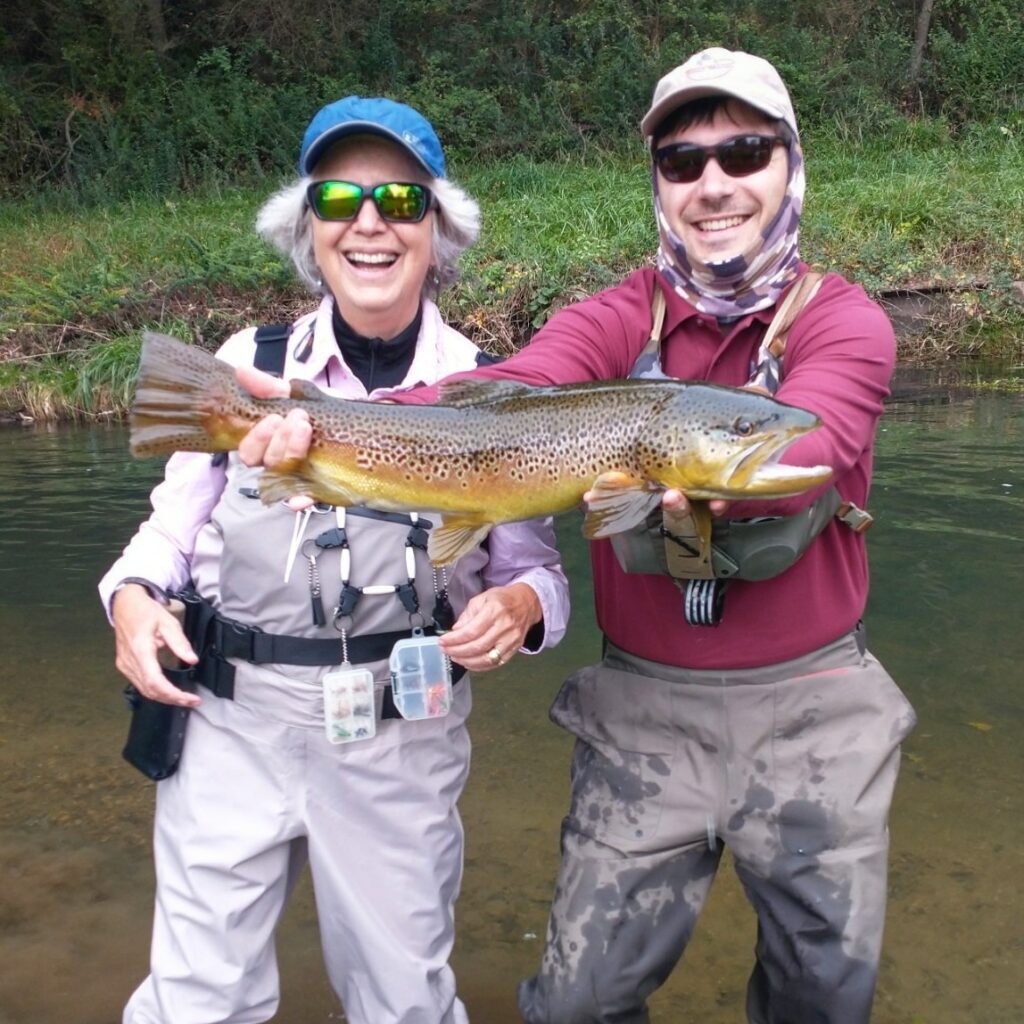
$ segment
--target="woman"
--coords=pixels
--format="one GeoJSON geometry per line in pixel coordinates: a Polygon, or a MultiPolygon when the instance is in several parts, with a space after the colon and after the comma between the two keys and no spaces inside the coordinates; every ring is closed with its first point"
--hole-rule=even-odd
{"type": "MultiPolygon", "coordinates": [[[[461,673],[491,670],[514,654],[556,644],[564,632],[569,602],[549,523],[515,524],[494,530],[486,545],[459,561],[450,574],[433,571],[423,549],[430,517],[373,513],[362,509],[266,507],[258,499],[259,473],[237,460],[178,452],[153,495],[153,512],[99,586],[116,631],[118,667],[144,697],[192,708],[180,768],[157,786],[155,841],[157,892],[150,974],[127,1004],[123,1020],[135,1024],[262,1021],[272,1018],[280,1001],[273,932],[300,868],[310,862],[328,972],[349,1020],[358,1024],[466,1022],[448,961],[462,861],[462,829],[456,807],[469,768],[469,680],[461,673]],[[389,655],[448,626],[452,690],[416,709],[388,687],[389,655]],[[191,603],[213,617],[202,638],[186,637],[162,597],[192,584],[191,603]],[[163,647],[197,669],[198,695],[174,688],[157,665],[163,647]],[[370,671],[374,705],[357,714],[370,671]]],[[[256,228],[291,258],[301,278],[323,297],[319,307],[283,332],[244,330],[227,341],[218,355],[235,366],[260,365],[348,398],[382,397],[392,387],[432,381],[481,361],[475,346],[444,323],[432,298],[455,277],[456,257],[478,234],[478,205],[445,177],[444,153],[432,128],[415,110],[389,100],[348,97],[322,108],[307,128],[298,160],[301,178],[272,197],[261,210],[256,228]]]]}

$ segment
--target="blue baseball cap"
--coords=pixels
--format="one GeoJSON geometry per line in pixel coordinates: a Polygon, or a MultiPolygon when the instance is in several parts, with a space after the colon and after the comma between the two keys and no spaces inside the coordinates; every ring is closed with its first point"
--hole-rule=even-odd
{"type": "Polygon", "coordinates": [[[324,106],[314,117],[304,133],[298,164],[300,174],[307,175],[330,146],[346,136],[362,133],[376,134],[394,141],[409,153],[433,178],[445,178],[445,159],[440,142],[431,124],[418,112],[407,105],[385,98],[369,98],[349,96],[324,106]]]}

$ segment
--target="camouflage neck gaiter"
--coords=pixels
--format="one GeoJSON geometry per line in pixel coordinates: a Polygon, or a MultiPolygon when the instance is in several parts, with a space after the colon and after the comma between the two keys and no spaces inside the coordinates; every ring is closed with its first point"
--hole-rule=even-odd
{"type": "Polygon", "coordinates": [[[656,168],[652,165],[654,203],[661,241],[657,255],[657,267],[677,293],[699,310],[721,319],[732,319],[774,305],[783,290],[797,275],[799,257],[798,238],[805,183],[802,153],[798,141],[794,138],[788,146],[789,176],[786,192],[779,209],[763,236],[750,250],[723,262],[706,264],[688,256],[683,242],[669,228],[661,207],[656,168]]]}

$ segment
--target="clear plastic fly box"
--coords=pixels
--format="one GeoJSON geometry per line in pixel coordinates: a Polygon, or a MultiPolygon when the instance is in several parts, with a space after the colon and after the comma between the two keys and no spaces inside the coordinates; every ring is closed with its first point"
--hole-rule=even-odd
{"type": "Polygon", "coordinates": [[[421,630],[414,630],[412,637],[396,642],[389,657],[394,704],[406,720],[418,720],[448,715],[452,702],[451,664],[440,648],[437,637],[423,635],[421,630]]]}
{"type": "Polygon", "coordinates": [[[376,732],[374,681],[372,671],[346,664],[323,676],[324,716],[327,739],[332,743],[339,744],[373,738],[376,732]]]}

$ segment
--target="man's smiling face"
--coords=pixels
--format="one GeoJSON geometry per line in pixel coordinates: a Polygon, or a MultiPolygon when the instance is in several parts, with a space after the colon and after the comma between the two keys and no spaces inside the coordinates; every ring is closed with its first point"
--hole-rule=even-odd
{"type": "MultiPolygon", "coordinates": [[[[658,171],[658,191],[662,212],[669,226],[682,242],[690,259],[706,264],[724,262],[757,248],[784,200],[788,179],[788,158],[785,146],[776,144],[769,163],[764,169],[743,177],[731,177],[724,172],[714,157],[709,158],[700,178],[693,183],[670,182],[658,171]]],[[[678,143],[712,146],[739,135],[777,135],[777,124],[755,109],[738,101],[732,101],[717,108],[709,121],[692,124],[657,139],[657,147],[678,143]]]]}

